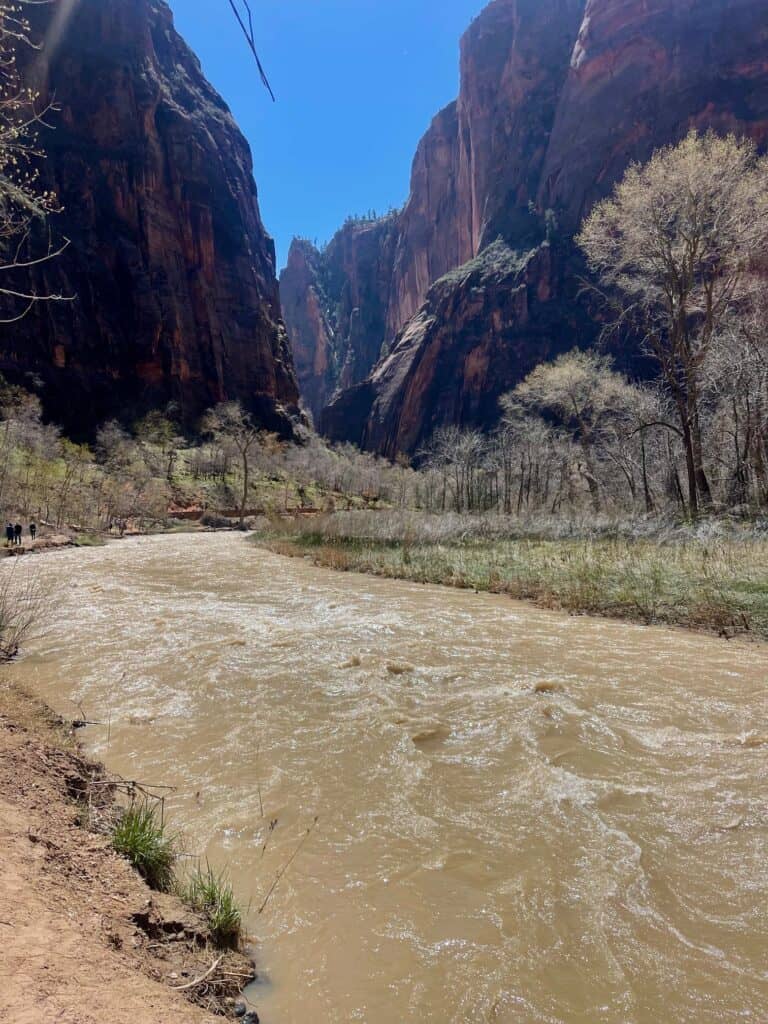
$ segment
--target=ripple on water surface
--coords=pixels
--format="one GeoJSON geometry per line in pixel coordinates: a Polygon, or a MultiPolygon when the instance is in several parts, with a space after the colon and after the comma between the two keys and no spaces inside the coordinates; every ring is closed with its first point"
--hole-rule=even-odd
{"type": "Polygon", "coordinates": [[[162,537],[45,556],[35,566],[56,594],[57,615],[11,671],[65,713],[75,699],[112,731],[93,729],[88,740],[116,771],[178,786],[171,811],[197,852],[229,864],[237,890],[255,907],[316,814],[320,824],[253,927],[263,942],[264,985],[256,992],[265,1024],[434,1021],[515,1024],[708,1024],[767,1020],[768,992],[767,652],[696,635],[553,614],[496,597],[328,572],[263,552],[234,535],[162,537]]]}

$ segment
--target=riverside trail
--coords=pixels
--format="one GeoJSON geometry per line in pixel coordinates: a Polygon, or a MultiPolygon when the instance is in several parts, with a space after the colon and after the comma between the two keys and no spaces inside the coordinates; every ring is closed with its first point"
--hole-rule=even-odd
{"type": "Polygon", "coordinates": [[[763,1020],[768,998],[768,809],[768,647],[687,633],[553,613],[496,596],[331,572],[260,550],[236,534],[150,537],[94,549],[52,552],[34,566],[53,606],[44,634],[31,641],[8,675],[67,715],[79,704],[98,725],[85,736],[91,751],[123,776],[177,787],[165,809],[192,851],[228,868],[236,890],[252,906],[248,924],[260,940],[262,981],[252,992],[264,1024],[426,1022],[517,1024],[718,1024],[763,1020]],[[273,879],[317,816],[318,824],[260,915],[256,913],[273,879]]]}

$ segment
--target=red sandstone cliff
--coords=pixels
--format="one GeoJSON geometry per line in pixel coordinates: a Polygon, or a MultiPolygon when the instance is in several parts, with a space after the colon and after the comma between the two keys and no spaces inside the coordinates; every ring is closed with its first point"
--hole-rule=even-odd
{"type": "Polygon", "coordinates": [[[762,145],[768,141],[768,3],[757,0],[494,0],[471,26],[462,43],[460,99],[439,115],[422,142],[414,163],[411,195],[398,223],[384,341],[386,356],[366,381],[337,396],[324,413],[323,424],[331,438],[353,440],[389,454],[414,451],[443,422],[491,425],[498,416],[497,398],[540,361],[577,342],[590,343],[597,330],[577,297],[580,263],[571,238],[585,212],[610,189],[632,160],[643,160],[658,146],[679,139],[693,126],[745,132],[762,145]],[[439,281],[440,277],[495,245],[494,253],[439,281]]]}
{"type": "Polygon", "coordinates": [[[323,409],[336,390],[337,371],[333,331],[329,322],[330,310],[324,287],[324,271],[322,254],[308,241],[295,238],[290,247],[287,264],[280,276],[280,290],[284,317],[291,342],[295,369],[303,403],[317,421],[323,409]]]}
{"type": "Polygon", "coordinates": [[[494,0],[470,27],[461,42],[461,87],[458,101],[438,115],[420,145],[413,165],[410,196],[402,215],[394,272],[393,299],[387,323],[389,336],[393,338],[423,302],[431,285],[441,276],[476,256],[483,246],[502,236],[525,240],[534,227],[528,205],[536,195],[562,79],[566,72],[583,12],[584,0],[494,0]]]}
{"type": "Polygon", "coordinates": [[[546,242],[525,254],[515,253],[501,239],[484,248],[478,256],[436,282],[422,307],[403,327],[390,354],[379,362],[368,379],[342,393],[324,412],[323,426],[330,436],[345,437],[351,423],[358,423],[360,431],[352,440],[393,459],[399,453],[415,453],[438,427],[447,423],[470,423],[490,429],[498,419],[497,403],[511,379],[570,344],[573,337],[588,328],[585,312],[572,292],[567,303],[557,304],[551,301],[551,282],[558,276],[563,253],[546,242]]]}
{"type": "Polygon", "coordinates": [[[563,85],[537,195],[540,208],[556,208],[563,227],[574,229],[592,205],[609,191],[632,160],[645,161],[657,146],[678,140],[692,127],[748,135],[761,147],[768,141],[768,4],[758,0],[603,0],[588,0],[566,79],[563,85]]]}
{"type": "Polygon", "coordinates": [[[340,389],[346,389],[365,379],[381,356],[390,305],[394,248],[397,237],[397,218],[392,215],[378,220],[349,220],[321,252],[305,240],[295,239],[289,252],[288,262],[280,277],[280,290],[285,320],[291,340],[295,364],[303,401],[318,424],[322,410],[340,389]]]}
{"type": "Polygon", "coordinates": [[[51,291],[76,294],[75,303],[38,306],[25,320],[0,334],[0,371],[13,378],[38,376],[48,413],[75,431],[85,431],[106,417],[138,415],[143,409],[175,401],[187,423],[215,401],[238,398],[269,428],[287,432],[299,397],[280,309],[272,242],[261,223],[249,149],[222,100],[205,80],[198,61],[174,29],[171,14],[163,0],[58,0],[33,9],[33,36],[47,41],[25,74],[61,108],[44,140],[49,157],[44,166],[44,182],[57,190],[65,212],[51,221],[55,232],[72,240],[67,252],[38,275],[38,284],[51,291]],[[49,30],[68,7],[74,11],[57,46],[52,46],[49,30]]]}

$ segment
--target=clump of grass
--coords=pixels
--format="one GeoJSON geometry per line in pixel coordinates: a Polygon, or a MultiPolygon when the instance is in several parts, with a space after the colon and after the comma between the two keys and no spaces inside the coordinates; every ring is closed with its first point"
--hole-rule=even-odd
{"type": "Polygon", "coordinates": [[[239,945],[243,931],[243,912],[236,899],[233,889],[224,872],[216,872],[207,862],[205,867],[199,865],[190,876],[186,884],[180,888],[180,895],[187,903],[206,917],[214,942],[221,948],[235,949],[239,945]]]}
{"type": "Polygon", "coordinates": [[[170,892],[174,881],[174,868],[178,853],[178,843],[175,836],[169,835],[164,824],[159,818],[156,806],[147,801],[127,808],[120,816],[115,825],[112,835],[112,845],[117,852],[124,856],[146,881],[150,887],[162,892],[170,892]]]}

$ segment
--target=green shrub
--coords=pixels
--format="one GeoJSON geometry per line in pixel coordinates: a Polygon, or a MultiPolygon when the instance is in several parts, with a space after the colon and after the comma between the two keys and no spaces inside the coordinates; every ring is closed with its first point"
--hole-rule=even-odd
{"type": "Polygon", "coordinates": [[[115,850],[126,858],[153,889],[166,892],[171,889],[174,879],[173,871],[177,856],[177,842],[175,837],[168,834],[164,824],[159,820],[156,806],[145,802],[133,805],[122,813],[115,826],[112,837],[112,843],[115,850]]]}
{"type": "Polygon", "coordinates": [[[180,894],[184,900],[206,917],[215,943],[222,948],[236,948],[242,935],[242,911],[236,900],[232,887],[222,871],[218,873],[206,862],[205,868],[198,866],[192,874],[180,894]]]}

